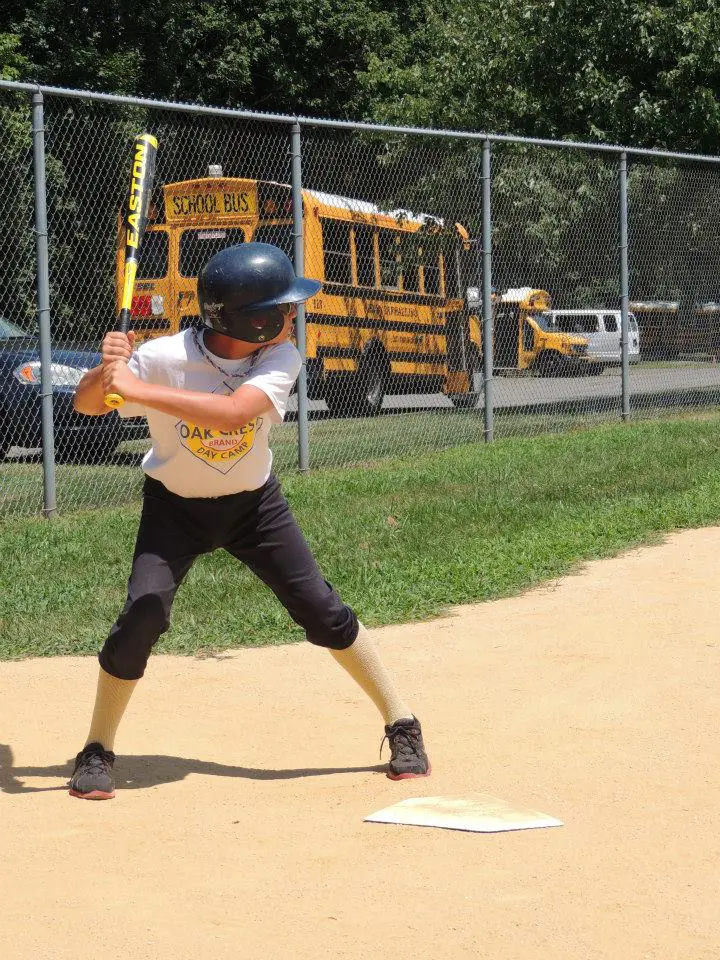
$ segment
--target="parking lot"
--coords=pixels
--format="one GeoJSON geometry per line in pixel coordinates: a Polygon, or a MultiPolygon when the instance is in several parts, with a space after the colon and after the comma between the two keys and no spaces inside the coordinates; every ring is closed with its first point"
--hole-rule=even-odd
{"type": "MultiPolygon", "coordinates": [[[[570,408],[608,410],[620,405],[622,388],[620,368],[607,368],[600,377],[571,377],[551,379],[528,376],[496,376],[493,381],[493,398],[495,411],[540,412],[551,417],[554,411],[560,416],[570,408]]],[[[647,407],[657,403],[658,407],[683,405],[696,406],[712,406],[720,402],[720,364],[688,364],[674,366],[644,365],[630,367],[630,385],[631,405],[647,407]]],[[[448,398],[439,393],[430,395],[409,394],[385,397],[382,410],[389,415],[414,411],[451,411],[454,407],[448,398]]],[[[324,401],[310,401],[308,406],[312,419],[326,419],[329,415],[324,401]]],[[[14,447],[8,453],[8,461],[35,455],[39,450],[14,447]]],[[[290,419],[295,419],[297,410],[297,395],[289,403],[290,419]]]]}
{"type": "MultiPolygon", "coordinates": [[[[574,401],[605,399],[620,401],[622,389],[620,367],[609,367],[598,377],[543,378],[531,376],[495,376],[493,383],[494,406],[499,409],[508,409],[551,404],[565,405],[574,401]]],[[[675,366],[638,365],[630,368],[630,395],[648,397],[655,395],[661,400],[665,395],[692,393],[699,391],[708,393],[707,404],[715,404],[720,398],[720,364],[702,364],[689,363],[675,366]]],[[[442,394],[414,395],[385,396],[383,407],[386,411],[416,409],[452,409],[452,402],[442,394]]],[[[327,412],[324,401],[309,401],[309,411],[316,413],[327,412]]],[[[297,410],[297,397],[292,397],[290,408],[293,412],[297,410]]]]}

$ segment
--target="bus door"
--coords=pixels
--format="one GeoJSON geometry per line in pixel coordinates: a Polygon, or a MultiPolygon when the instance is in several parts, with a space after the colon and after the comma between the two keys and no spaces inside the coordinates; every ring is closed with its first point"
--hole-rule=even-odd
{"type": "Polygon", "coordinates": [[[232,227],[223,225],[218,227],[186,227],[178,231],[177,270],[175,274],[172,294],[174,311],[177,322],[177,330],[182,330],[200,323],[197,295],[197,277],[204,266],[214,255],[227,247],[241,244],[246,241],[243,227],[232,227]]]}
{"type": "Polygon", "coordinates": [[[521,318],[522,323],[520,341],[519,368],[526,369],[532,366],[537,356],[537,351],[535,339],[535,329],[531,320],[535,319],[524,313],[521,318]]]}
{"type": "MultiPolygon", "coordinates": [[[[139,343],[150,337],[171,332],[171,289],[172,285],[170,265],[171,261],[171,240],[170,233],[166,228],[151,228],[147,230],[141,247],[134,291],[131,306],[131,324],[139,343]]],[[[122,288],[123,254],[119,258],[119,268],[117,290],[119,295],[122,288]]]]}
{"type": "Polygon", "coordinates": [[[495,312],[493,330],[493,364],[495,368],[509,368],[516,369],[518,365],[519,345],[519,326],[520,320],[518,307],[503,305],[495,312]]]}
{"type": "Polygon", "coordinates": [[[445,328],[447,359],[447,367],[449,372],[466,372],[468,368],[468,318],[465,311],[459,311],[445,315],[445,328]]]}

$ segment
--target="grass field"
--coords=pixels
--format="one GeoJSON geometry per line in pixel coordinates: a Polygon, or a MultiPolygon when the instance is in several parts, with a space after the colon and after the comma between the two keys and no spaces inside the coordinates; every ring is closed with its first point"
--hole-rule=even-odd
{"type": "MultiPolygon", "coordinates": [[[[310,419],[309,432],[310,469],[363,467],[391,458],[410,458],[485,440],[485,427],[483,409],[427,408],[388,412],[383,416],[366,419],[334,419],[316,415],[310,419]]],[[[138,502],[141,484],[140,459],[149,446],[149,440],[125,441],[108,463],[92,466],[76,462],[56,464],[56,502],[58,512],[67,513],[88,508],[114,506],[138,502]]],[[[494,410],[494,439],[541,436],[617,422],[620,418],[620,397],[603,396],[494,410]]],[[[43,508],[43,472],[40,454],[0,462],[0,522],[17,517],[41,515],[43,508]]],[[[632,399],[633,420],[713,415],[717,397],[715,389],[672,391],[665,395],[639,395],[632,399]]],[[[292,420],[274,428],[271,439],[277,472],[286,477],[298,470],[298,424],[292,420]]]]}
{"type": "MultiPolygon", "coordinates": [[[[285,478],[286,493],[325,572],[369,625],[406,621],[436,615],[449,605],[508,595],[564,573],[583,560],[610,555],[637,544],[655,541],[671,529],[720,523],[719,416],[704,419],[617,425],[555,436],[503,439],[492,445],[476,444],[359,469],[331,470],[285,478]]],[[[96,651],[122,604],[138,517],[137,505],[65,515],[50,522],[39,519],[10,521],[0,525],[0,657],[89,653],[96,651]]],[[[161,650],[204,655],[222,648],[299,640],[301,635],[271,594],[223,552],[199,560],[178,595],[172,628],[160,643],[161,650]]]]}
{"type": "MultiPolygon", "coordinates": [[[[309,425],[310,468],[363,466],[389,458],[411,457],[484,440],[483,410],[459,411],[447,410],[414,411],[369,419],[313,419],[309,425]]],[[[98,466],[71,463],[56,465],[56,501],[60,512],[66,513],[88,507],[114,506],[136,502],[140,496],[141,474],[137,467],[150,441],[123,442],[111,463],[98,466]]],[[[43,507],[43,482],[41,457],[37,456],[0,462],[0,518],[40,515],[43,507]]],[[[580,413],[544,415],[504,414],[495,417],[495,437],[530,436],[607,422],[609,412],[585,410],[580,413]]],[[[275,469],[284,476],[296,471],[298,462],[297,423],[289,422],[273,429],[272,440],[275,469]]]]}

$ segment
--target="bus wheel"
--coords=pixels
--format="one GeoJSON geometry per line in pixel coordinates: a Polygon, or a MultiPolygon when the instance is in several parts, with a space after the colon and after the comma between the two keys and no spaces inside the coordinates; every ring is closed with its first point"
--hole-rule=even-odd
{"type": "Polygon", "coordinates": [[[374,349],[367,352],[362,358],[358,371],[353,374],[335,374],[328,377],[325,383],[325,401],[333,417],[370,417],[378,415],[381,409],[386,389],[389,371],[387,361],[381,350],[374,349]]]}
{"type": "Polygon", "coordinates": [[[561,356],[555,351],[544,351],[538,358],[535,365],[541,377],[557,377],[562,375],[563,371],[563,361],[561,356]]]}
{"type": "Polygon", "coordinates": [[[324,384],[323,397],[332,417],[344,417],[349,415],[348,411],[348,407],[350,395],[350,375],[345,373],[333,373],[326,376],[324,384]]]}
{"type": "Polygon", "coordinates": [[[363,358],[357,375],[357,400],[360,412],[358,416],[377,416],[381,410],[386,390],[389,372],[386,356],[378,350],[368,352],[363,358]]]}

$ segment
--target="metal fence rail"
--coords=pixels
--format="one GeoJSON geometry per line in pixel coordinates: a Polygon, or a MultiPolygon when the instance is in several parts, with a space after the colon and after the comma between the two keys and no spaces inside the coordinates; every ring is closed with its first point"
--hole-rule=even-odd
{"type": "MultiPolygon", "coordinates": [[[[72,391],[83,369],[97,362],[98,343],[115,320],[117,220],[126,189],[129,144],[136,133],[147,129],[160,140],[155,186],[159,205],[163,185],[207,177],[209,170],[287,187],[287,222],[258,228],[257,237],[282,246],[297,265],[325,280],[322,324],[312,301],[297,319],[297,345],[306,358],[287,423],[274,429],[275,464],[280,471],[359,464],[451,446],[716,405],[720,396],[720,283],[716,226],[720,213],[720,158],[611,146],[322,120],[153,101],[0,81],[0,169],[6,186],[0,216],[0,518],[125,503],[138,497],[141,472],[136,468],[148,444],[144,424],[78,416],[72,409],[72,391]],[[440,291],[454,307],[439,316],[440,291]]],[[[164,286],[164,300],[180,305],[188,295],[186,282],[218,246],[250,238],[231,228],[189,232],[181,242],[181,270],[164,286]]],[[[149,283],[160,272],[161,243],[145,245],[140,262],[149,283]]]]}

